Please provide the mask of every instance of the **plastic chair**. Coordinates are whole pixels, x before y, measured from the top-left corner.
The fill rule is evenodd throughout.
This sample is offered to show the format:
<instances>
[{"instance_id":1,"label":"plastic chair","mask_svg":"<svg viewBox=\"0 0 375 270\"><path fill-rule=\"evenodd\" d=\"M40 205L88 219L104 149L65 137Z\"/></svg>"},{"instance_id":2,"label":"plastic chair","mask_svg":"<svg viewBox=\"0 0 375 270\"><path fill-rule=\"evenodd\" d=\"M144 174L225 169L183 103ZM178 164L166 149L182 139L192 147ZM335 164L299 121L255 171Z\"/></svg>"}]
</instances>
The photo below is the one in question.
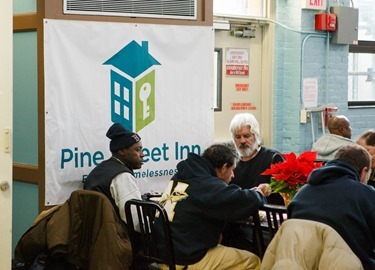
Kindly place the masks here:
<instances>
[{"instance_id":1,"label":"plastic chair","mask_svg":"<svg viewBox=\"0 0 375 270\"><path fill-rule=\"evenodd\" d=\"M154 263L167 265L169 269L176 270L173 250L173 246L167 213L161 205L155 202L132 199L125 203L125 210L127 222L127 226L132 248L133 260L132 269L152 269ZM166 241L165 245L166 249L161 257L159 253L156 244L156 240L154 234L154 221L156 214L162 225L164 234ZM134 225L132 211L136 211L140 226L140 231L137 231Z\"/></svg>"}]
</instances>

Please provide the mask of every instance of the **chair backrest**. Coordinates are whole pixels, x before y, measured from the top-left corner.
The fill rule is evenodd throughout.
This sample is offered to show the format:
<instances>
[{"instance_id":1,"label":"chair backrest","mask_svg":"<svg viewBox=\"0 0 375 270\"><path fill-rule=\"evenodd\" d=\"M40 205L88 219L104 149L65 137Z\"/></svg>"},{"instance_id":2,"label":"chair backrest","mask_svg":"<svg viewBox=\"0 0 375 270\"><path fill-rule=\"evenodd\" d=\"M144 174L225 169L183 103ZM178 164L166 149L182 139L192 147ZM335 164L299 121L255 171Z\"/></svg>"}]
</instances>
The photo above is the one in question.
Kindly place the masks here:
<instances>
[{"instance_id":1,"label":"chair backrest","mask_svg":"<svg viewBox=\"0 0 375 270\"><path fill-rule=\"evenodd\" d=\"M171 234L167 213L163 207L159 204L157 202L132 199L125 203L125 211L126 215L128 232L131 240L133 259L133 267L136 269L144 269L145 261L150 264L155 263L168 265L170 269L175 269L175 264ZM162 225L164 237L166 241L165 245L166 249L161 257L158 251L154 231L154 224L155 216L157 216ZM140 229L136 228L134 218L135 218L134 211L139 222Z\"/></svg>"},{"instance_id":2,"label":"chair backrest","mask_svg":"<svg viewBox=\"0 0 375 270\"><path fill-rule=\"evenodd\" d=\"M251 246L245 247L246 246L239 247L235 245L233 246L237 248L246 249L250 248L251 252L257 255L261 258L262 258L266 249L265 242L263 236L262 228L258 210L256 213L252 214L248 219L240 220L233 221L228 223L229 226L231 231L236 231L239 229L237 228L242 228L247 227L251 229L253 239L251 243L250 242ZM228 236L225 242L222 243L223 245L232 246L231 239L232 236Z\"/></svg>"},{"instance_id":3,"label":"chair backrest","mask_svg":"<svg viewBox=\"0 0 375 270\"><path fill-rule=\"evenodd\" d=\"M270 240L272 239L277 232L279 228L284 221L287 217L287 209L285 206L279 205L267 204L263 204L265 205L260 208L260 210L265 212L267 220L269 235L270 233Z\"/></svg>"},{"instance_id":4,"label":"chair backrest","mask_svg":"<svg viewBox=\"0 0 375 270\"><path fill-rule=\"evenodd\" d=\"M283 155L278 153L275 153L272 157L271 163L273 164L284 161L285 159Z\"/></svg>"},{"instance_id":5,"label":"chair backrest","mask_svg":"<svg viewBox=\"0 0 375 270\"><path fill-rule=\"evenodd\" d=\"M252 215L253 223L253 228L252 226L253 231L254 253L258 255L261 259L262 258L265 252L266 248L263 235L260 218L259 216L259 212L257 211L256 213Z\"/></svg>"}]
</instances>

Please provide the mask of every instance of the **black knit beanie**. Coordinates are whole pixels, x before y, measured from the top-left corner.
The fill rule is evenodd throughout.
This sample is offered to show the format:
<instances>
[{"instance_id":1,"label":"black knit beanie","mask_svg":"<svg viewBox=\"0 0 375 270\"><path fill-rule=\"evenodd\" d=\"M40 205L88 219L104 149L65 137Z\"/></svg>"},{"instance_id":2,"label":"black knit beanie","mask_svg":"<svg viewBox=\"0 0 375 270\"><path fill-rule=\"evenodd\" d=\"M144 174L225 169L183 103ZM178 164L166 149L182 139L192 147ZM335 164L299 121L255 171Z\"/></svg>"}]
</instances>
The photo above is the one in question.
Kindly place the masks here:
<instances>
[{"instance_id":1,"label":"black knit beanie","mask_svg":"<svg viewBox=\"0 0 375 270\"><path fill-rule=\"evenodd\" d=\"M110 140L111 138L110 147L110 151L112 152L116 152L116 151L121 149L126 148L140 141L141 139L139 135L131 131L127 130L124 126L119 123L114 123L109 129L106 134L106 135Z\"/></svg>"}]
</instances>

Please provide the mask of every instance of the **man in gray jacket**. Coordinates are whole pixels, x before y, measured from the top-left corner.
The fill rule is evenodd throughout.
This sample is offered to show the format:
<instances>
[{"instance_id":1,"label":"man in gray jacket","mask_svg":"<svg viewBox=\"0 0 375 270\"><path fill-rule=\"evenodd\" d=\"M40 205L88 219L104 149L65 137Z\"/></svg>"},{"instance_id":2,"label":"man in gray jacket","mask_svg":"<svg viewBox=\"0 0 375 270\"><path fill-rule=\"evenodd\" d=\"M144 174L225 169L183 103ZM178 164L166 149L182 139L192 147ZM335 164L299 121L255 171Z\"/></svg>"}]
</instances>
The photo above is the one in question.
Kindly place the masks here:
<instances>
[{"instance_id":1,"label":"man in gray jacket","mask_svg":"<svg viewBox=\"0 0 375 270\"><path fill-rule=\"evenodd\" d=\"M312 150L317 152L317 160L325 161L332 160L339 148L345 145L352 145L356 143L351 140L351 131L350 122L348 118L342 115L338 115L334 116L328 120L328 129L330 133L322 136L317 141L313 143Z\"/></svg>"}]
</instances>

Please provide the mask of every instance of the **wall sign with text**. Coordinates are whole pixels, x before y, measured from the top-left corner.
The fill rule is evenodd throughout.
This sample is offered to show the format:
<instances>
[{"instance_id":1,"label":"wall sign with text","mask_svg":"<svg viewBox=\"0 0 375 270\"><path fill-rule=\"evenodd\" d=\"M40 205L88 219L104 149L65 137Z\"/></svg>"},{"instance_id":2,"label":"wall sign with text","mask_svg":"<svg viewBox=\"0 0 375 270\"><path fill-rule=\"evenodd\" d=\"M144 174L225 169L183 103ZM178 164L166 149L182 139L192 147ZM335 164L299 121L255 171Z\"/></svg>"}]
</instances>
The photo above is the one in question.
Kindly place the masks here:
<instances>
[{"instance_id":1,"label":"wall sign with text","mask_svg":"<svg viewBox=\"0 0 375 270\"><path fill-rule=\"evenodd\" d=\"M249 50L247 49L243 49L227 48L226 51L226 75L230 75L247 76L249 75Z\"/></svg>"}]
</instances>

